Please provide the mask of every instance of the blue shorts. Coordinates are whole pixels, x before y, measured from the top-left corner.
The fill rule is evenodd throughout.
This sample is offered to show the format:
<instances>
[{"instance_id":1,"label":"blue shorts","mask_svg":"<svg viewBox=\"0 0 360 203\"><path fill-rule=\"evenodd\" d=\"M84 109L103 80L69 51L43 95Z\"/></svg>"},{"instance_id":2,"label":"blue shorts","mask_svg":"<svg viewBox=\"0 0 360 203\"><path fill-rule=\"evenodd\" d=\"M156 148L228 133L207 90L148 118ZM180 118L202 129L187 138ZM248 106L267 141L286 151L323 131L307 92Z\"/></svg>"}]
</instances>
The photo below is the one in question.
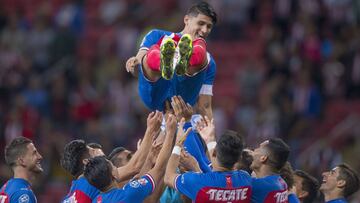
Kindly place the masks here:
<instances>
[{"instance_id":1,"label":"blue shorts","mask_svg":"<svg viewBox=\"0 0 360 203\"><path fill-rule=\"evenodd\" d=\"M166 80L161 77L155 82L150 81L144 76L143 71L141 65L138 69L139 72L138 77L138 88L140 97L146 106L152 110L164 111L165 101L170 100L172 96L178 95L182 97L186 103L188 103L192 106L196 104L199 94L201 88L204 82L206 75L206 71L203 70L191 77L187 76L177 76L176 73L171 80Z\"/></svg>"},{"instance_id":2,"label":"blue shorts","mask_svg":"<svg viewBox=\"0 0 360 203\"><path fill-rule=\"evenodd\" d=\"M171 97L171 81L160 78L157 81L153 82L150 81L144 76L141 65L138 69L139 70L138 79L138 88L140 97L146 106L152 110L157 110L161 111L165 109L164 108L165 101Z\"/></svg>"}]
</instances>

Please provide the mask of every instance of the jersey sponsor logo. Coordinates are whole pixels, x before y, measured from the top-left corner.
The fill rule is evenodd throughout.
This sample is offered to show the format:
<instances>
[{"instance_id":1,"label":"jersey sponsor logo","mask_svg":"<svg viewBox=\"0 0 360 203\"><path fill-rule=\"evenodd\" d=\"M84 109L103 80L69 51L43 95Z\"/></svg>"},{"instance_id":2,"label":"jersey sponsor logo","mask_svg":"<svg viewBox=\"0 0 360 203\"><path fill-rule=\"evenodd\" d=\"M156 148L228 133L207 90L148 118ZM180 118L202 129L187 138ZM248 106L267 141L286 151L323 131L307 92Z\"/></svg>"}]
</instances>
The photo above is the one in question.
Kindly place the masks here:
<instances>
[{"instance_id":1,"label":"jersey sponsor logo","mask_svg":"<svg viewBox=\"0 0 360 203\"><path fill-rule=\"evenodd\" d=\"M288 194L287 190L282 190L280 191L276 191L270 192L265 200L265 202L272 203L288 203Z\"/></svg>"},{"instance_id":2,"label":"jersey sponsor logo","mask_svg":"<svg viewBox=\"0 0 360 203\"><path fill-rule=\"evenodd\" d=\"M8 201L8 196L6 195L0 195L0 203L7 203Z\"/></svg>"},{"instance_id":3,"label":"jersey sponsor logo","mask_svg":"<svg viewBox=\"0 0 360 203\"><path fill-rule=\"evenodd\" d=\"M250 202L251 192L251 188L249 187L242 187L240 188L205 188L200 191L196 200L196 202L220 202L245 203Z\"/></svg>"},{"instance_id":4,"label":"jersey sponsor logo","mask_svg":"<svg viewBox=\"0 0 360 203\"><path fill-rule=\"evenodd\" d=\"M282 191L284 192L279 192L275 194L276 203L283 203L288 202L288 195L287 191Z\"/></svg>"},{"instance_id":5,"label":"jersey sponsor logo","mask_svg":"<svg viewBox=\"0 0 360 203\"><path fill-rule=\"evenodd\" d=\"M31 200L30 199L29 195L25 194L21 195L18 199L18 203L27 203Z\"/></svg>"}]
</instances>

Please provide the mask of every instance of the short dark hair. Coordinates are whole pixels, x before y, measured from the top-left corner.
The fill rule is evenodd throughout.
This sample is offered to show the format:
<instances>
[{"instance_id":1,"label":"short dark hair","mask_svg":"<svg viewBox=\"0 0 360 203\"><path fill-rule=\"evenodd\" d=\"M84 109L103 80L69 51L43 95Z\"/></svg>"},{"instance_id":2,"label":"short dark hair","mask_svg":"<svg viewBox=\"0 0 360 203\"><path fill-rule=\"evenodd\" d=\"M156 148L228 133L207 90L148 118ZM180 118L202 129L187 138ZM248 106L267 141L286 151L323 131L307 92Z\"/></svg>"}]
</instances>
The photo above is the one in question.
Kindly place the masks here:
<instances>
[{"instance_id":1,"label":"short dark hair","mask_svg":"<svg viewBox=\"0 0 360 203\"><path fill-rule=\"evenodd\" d=\"M114 148L108 156L108 159L112 162L113 162L112 159L115 159L117 154L118 154L126 150L126 148L122 147L117 147L115 148Z\"/></svg>"},{"instance_id":2,"label":"short dark hair","mask_svg":"<svg viewBox=\"0 0 360 203\"><path fill-rule=\"evenodd\" d=\"M96 143L89 143L86 145L94 149L102 149L102 146L100 144Z\"/></svg>"},{"instance_id":3,"label":"short dark hair","mask_svg":"<svg viewBox=\"0 0 360 203\"><path fill-rule=\"evenodd\" d=\"M302 178L302 189L307 192L308 192L308 194L303 200L304 203L312 203L318 195L319 183L317 179L306 172L301 170L297 170L293 173L296 175Z\"/></svg>"},{"instance_id":4,"label":"short dark hair","mask_svg":"<svg viewBox=\"0 0 360 203\"><path fill-rule=\"evenodd\" d=\"M214 9L209 3L202 1L193 5L188 9L187 14L187 15L196 16L199 14L202 14L207 16L211 18L214 25L216 24L217 20L217 15Z\"/></svg>"},{"instance_id":5,"label":"short dark hair","mask_svg":"<svg viewBox=\"0 0 360 203\"><path fill-rule=\"evenodd\" d=\"M286 162L282 168L281 168L279 172L281 177L283 178L286 183L288 187L288 188L292 188L294 184L294 176L293 178L294 173L293 169L290 163L288 162Z\"/></svg>"},{"instance_id":6,"label":"short dark hair","mask_svg":"<svg viewBox=\"0 0 360 203\"><path fill-rule=\"evenodd\" d=\"M112 168L110 163L109 160L107 160L105 156L96 156L98 157L90 158L89 160L85 167L84 171L84 175L85 177L89 182L89 183L101 191L104 191L112 182Z\"/></svg>"},{"instance_id":7,"label":"short dark hair","mask_svg":"<svg viewBox=\"0 0 360 203\"><path fill-rule=\"evenodd\" d=\"M351 195L356 192L359 188L359 178L356 172L348 165L344 163L337 166L338 167L340 168L338 179L345 180L346 184L345 185L344 192L343 192L345 197L347 197Z\"/></svg>"},{"instance_id":8,"label":"short dark hair","mask_svg":"<svg viewBox=\"0 0 360 203\"><path fill-rule=\"evenodd\" d=\"M33 142L29 139L24 137L18 137L14 139L5 147L5 158L6 164L12 167L16 166L16 162L19 157L23 155L27 152L27 145Z\"/></svg>"},{"instance_id":9,"label":"short dark hair","mask_svg":"<svg viewBox=\"0 0 360 203\"><path fill-rule=\"evenodd\" d=\"M60 163L62 167L72 175L72 176L77 177L83 173L84 165L82 160L89 157L89 152L86 144L84 140L74 140L65 145L63 155L61 158Z\"/></svg>"},{"instance_id":10,"label":"short dark hair","mask_svg":"<svg viewBox=\"0 0 360 203\"><path fill-rule=\"evenodd\" d=\"M240 159L244 144L243 139L243 137L237 132L229 130L226 130L225 132L219 139L216 146L216 153L217 159L222 166L227 168L229 169L233 168L234 164Z\"/></svg>"},{"instance_id":11,"label":"short dark hair","mask_svg":"<svg viewBox=\"0 0 360 203\"><path fill-rule=\"evenodd\" d=\"M289 156L290 150L290 148L282 139L278 138L271 138L266 146L266 147L269 152L268 164L273 166L274 168L275 169L279 171L285 164L286 163Z\"/></svg>"}]
</instances>

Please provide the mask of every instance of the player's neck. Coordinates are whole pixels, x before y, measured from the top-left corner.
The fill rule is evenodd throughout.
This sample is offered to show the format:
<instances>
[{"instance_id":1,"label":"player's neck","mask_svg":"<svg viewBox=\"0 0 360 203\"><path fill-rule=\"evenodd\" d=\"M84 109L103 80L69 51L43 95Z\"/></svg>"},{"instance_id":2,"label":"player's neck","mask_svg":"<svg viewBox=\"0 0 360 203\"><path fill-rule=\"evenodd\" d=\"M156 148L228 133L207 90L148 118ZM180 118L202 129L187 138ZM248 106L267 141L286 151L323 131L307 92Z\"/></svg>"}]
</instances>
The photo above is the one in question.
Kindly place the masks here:
<instances>
[{"instance_id":1,"label":"player's neck","mask_svg":"<svg viewBox=\"0 0 360 203\"><path fill-rule=\"evenodd\" d=\"M224 172L228 171L232 171L233 170L222 166L220 166L216 164L216 165L213 166L213 171Z\"/></svg>"},{"instance_id":2,"label":"player's neck","mask_svg":"<svg viewBox=\"0 0 360 203\"><path fill-rule=\"evenodd\" d=\"M23 168L16 167L15 169L14 167L14 178L20 178L25 180L31 184L32 184L34 179L34 174L33 174L27 170Z\"/></svg>"},{"instance_id":3,"label":"player's neck","mask_svg":"<svg viewBox=\"0 0 360 203\"><path fill-rule=\"evenodd\" d=\"M111 181L113 182L104 190L101 192L105 193L109 191L114 188L117 188L117 186L115 181Z\"/></svg>"},{"instance_id":4,"label":"player's neck","mask_svg":"<svg viewBox=\"0 0 360 203\"><path fill-rule=\"evenodd\" d=\"M341 194L341 192L339 191L333 191L329 192L324 192L324 196L325 202L326 202L337 199L344 198Z\"/></svg>"},{"instance_id":5,"label":"player's neck","mask_svg":"<svg viewBox=\"0 0 360 203\"><path fill-rule=\"evenodd\" d=\"M254 170L254 171L256 175L256 177L261 178L268 176L279 174L277 172L273 172L275 171L266 165L263 165L263 166L256 170Z\"/></svg>"}]
</instances>

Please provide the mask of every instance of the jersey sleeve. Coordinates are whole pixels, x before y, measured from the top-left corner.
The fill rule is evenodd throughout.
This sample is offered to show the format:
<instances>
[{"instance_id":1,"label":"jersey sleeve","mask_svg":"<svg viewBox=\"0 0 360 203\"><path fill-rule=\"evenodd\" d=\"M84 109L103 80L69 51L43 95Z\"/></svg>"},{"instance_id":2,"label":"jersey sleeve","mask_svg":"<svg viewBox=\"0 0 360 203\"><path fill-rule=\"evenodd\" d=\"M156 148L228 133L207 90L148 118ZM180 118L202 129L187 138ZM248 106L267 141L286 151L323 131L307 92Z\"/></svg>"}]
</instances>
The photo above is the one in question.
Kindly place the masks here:
<instances>
[{"instance_id":1,"label":"jersey sleeve","mask_svg":"<svg viewBox=\"0 0 360 203\"><path fill-rule=\"evenodd\" d=\"M155 188L155 183L153 178L148 174L145 175L138 179L130 181L129 183L124 186L124 190L125 192L127 197L131 200L141 201L143 200L153 192Z\"/></svg>"},{"instance_id":2,"label":"jersey sleeve","mask_svg":"<svg viewBox=\"0 0 360 203\"><path fill-rule=\"evenodd\" d=\"M202 86L199 94L208 95L212 96L213 94L213 84L215 79L216 69L216 64L212 56L208 53L209 64L207 69L206 70L206 76Z\"/></svg>"},{"instance_id":3,"label":"jersey sleeve","mask_svg":"<svg viewBox=\"0 0 360 203\"><path fill-rule=\"evenodd\" d=\"M288 196L288 202L291 203L300 203L300 202L298 198L294 193L290 193Z\"/></svg>"},{"instance_id":4,"label":"jersey sleeve","mask_svg":"<svg viewBox=\"0 0 360 203\"><path fill-rule=\"evenodd\" d=\"M175 189L181 193L185 195L193 200L195 200L198 190L202 187L199 185L201 178L201 173L187 172L176 177L175 180Z\"/></svg>"},{"instance_id":5,"label":"jersey sleeve","mask_svg":"<svg viewBox=\"0 0 360 203\"><path fill-rule=\"evenodd\" d=\"M10 202L23 203L36 203L37 201L35 196L33 192L29 190L19 190L12 195L10 199L11 199Z\"/></svg>"},{"instance_id":6,"label":"jersey sleeve","mask_svg":"<svg viewBox=\"0 0 360 203\"><path fill-rule=\"evenodd\" d=\"M159 30L155 29L152 30L146 34L142 41L140 46L140 50L148 50L150 47L158 42L164 34Z\"/></svg>"}]
</instances>

